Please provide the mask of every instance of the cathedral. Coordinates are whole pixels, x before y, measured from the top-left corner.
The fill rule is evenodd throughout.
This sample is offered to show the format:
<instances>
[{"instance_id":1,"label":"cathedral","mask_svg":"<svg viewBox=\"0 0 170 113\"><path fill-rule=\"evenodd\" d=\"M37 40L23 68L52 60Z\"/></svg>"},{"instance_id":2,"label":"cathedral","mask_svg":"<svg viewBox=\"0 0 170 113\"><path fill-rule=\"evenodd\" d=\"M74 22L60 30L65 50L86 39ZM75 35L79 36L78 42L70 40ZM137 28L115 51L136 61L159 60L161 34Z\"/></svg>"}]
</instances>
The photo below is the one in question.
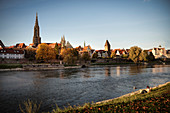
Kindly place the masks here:
<instances>
[{"instance_id":1,"label":"cathedral","mask_svg":"<svg viewBox=\"0 0 170 113\"><path fill-rule=\"evenodd\" d=\"M36 12L36 18L34 28L33 43L28 46L30 47L37 48L39 44L41 44L40 30L39 32L40 29L38 23L38 15ZM73 48L71 44L67 41L67 42L66 44L65 36L61 37L61 42L57 44L59 45L57 46L61 46L61 48ZM53 48L54 48L56 43L44 43L46 44Z\"/></svg>"},{"instance_id":2,"label":"cathedral","mask_svg":"<svg viewBox=\"0 0 170 113\"><path fill-rule=\"evenodd\" d=\"M38 14L36 12L36 19L34 29L33 42L33 47L37 47L40 43L41 45L41 39L39 30L38 19Z\"/></svg>"}]
</instances>

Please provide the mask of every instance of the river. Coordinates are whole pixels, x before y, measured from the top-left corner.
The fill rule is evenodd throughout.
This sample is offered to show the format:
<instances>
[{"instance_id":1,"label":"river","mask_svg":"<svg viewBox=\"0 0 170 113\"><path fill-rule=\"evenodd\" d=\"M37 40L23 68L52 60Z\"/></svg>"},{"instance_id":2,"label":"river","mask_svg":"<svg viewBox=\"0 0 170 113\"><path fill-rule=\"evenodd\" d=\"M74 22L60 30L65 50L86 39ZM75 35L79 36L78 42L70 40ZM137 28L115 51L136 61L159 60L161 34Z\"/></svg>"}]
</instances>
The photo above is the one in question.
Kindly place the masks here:
<instances>
[{"instance_id":1,"label":"river","mask_svg":"<svg viewBox=\"0 0 170 113\"><path fill-rule=\"evenodd\" d=\"M38 103L42 102L40 111L50 111L55 108L56 104L60 107L71 105L82 105L87 102L96 102L117 97L132 92L134 86L138 88L137 90L142 88L146 88L147 85L153 87L170 81L170 65L155 65L150 67L144 66L96 66L87 68L75 69L63 69L59 70L39 71L18 71L4 72L0 72L0 111L4 113L16 113L20 112L19 105L28 100L29 99L33 101Z\"/></svg>"}]
</instances>

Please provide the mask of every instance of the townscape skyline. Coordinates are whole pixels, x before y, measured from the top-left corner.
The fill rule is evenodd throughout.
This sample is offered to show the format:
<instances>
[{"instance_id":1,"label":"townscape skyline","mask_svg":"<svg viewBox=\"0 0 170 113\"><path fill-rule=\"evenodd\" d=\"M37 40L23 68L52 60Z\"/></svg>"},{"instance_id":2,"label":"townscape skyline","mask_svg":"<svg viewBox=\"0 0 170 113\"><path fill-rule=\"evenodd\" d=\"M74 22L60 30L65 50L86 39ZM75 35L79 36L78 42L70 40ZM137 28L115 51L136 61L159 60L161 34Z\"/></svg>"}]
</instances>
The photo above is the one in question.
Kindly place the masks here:
<instances>
[{"instance_id":1,"label":"townscape skyline","mask_svg":"<svg viewBox=\"0 0 170 113\"><path fill-rule=\"evenodd\" d=\"M65 0L62 1L58 0L54 1L54 0L49 1L45 0L29 1L22 1L20 0L16 1L8 0L6 1L0 1L0 13L2 16L0 23L0 35L1 39L6 46L14 45L17 43L24 43L28 46L31 42L32 44L33 30L36 16L36 12L38 12L38 17L40 29L40 36L42 40L42 43L51 43L60 42L61 36L65 36L67 41L69 41L74 47L83 46L85 41L87 45L91 45L92 48L97 49L103 49L104 47L105 40L109 40L112 48L129 48L133 46L138 46L144 49L150 49L154 47L161 45L167 49L170 48L170 7L169 9L170 3L168 0L160 1L162 0L120 0L122 1L114 0L112 1L108 0L104 1L100 0L96 1L82 0L75 0L71 1Z\"/></svg>"}]
</instances>

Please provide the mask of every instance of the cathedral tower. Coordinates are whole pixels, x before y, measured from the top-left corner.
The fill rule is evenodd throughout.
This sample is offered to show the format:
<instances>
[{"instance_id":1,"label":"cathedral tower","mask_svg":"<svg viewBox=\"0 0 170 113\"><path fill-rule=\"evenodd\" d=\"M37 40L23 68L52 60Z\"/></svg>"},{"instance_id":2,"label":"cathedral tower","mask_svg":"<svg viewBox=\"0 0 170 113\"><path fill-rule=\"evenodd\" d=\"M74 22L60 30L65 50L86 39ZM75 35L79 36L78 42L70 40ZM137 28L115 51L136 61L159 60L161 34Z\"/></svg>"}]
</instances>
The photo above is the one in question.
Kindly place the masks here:
<instances>
[{"instance_id":1,"label":"cathedral tower","mask_svg":"<svg viewBox=\"0 0 170 113\"><path fill-rule=\"evenodd\" d=\"M41 43L41 38L39 34L40 34L39 30L38 19L38 14L36 12L36 19L34 29L33 42L34 45L32 46L37 47L39 43L40 45Z\"/></svg>"}]
</instances>

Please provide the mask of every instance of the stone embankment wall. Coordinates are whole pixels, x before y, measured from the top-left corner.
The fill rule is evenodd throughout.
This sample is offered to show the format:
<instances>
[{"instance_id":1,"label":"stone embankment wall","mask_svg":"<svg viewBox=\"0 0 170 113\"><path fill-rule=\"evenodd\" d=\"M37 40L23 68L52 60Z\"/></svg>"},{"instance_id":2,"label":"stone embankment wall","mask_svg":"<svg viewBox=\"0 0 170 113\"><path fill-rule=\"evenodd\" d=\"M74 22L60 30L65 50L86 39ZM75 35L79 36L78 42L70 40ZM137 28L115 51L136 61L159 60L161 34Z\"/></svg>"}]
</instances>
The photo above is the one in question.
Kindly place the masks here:
<instances>
[{"instance_id":1,"label":"stone embankment wall","mask_svg":"<svg viewBox=\"0 0 170 113\"><path fill-rule=\"evenodd\" d=\"M59 69L64 68L64 65L58 64L23 64L23 69L28 70L41 70L54 69Z\"/></svg>"},{"instance_id":2,"label":"stone embankment wall","mask_svg":"<svg viewBox=\"0 0 170 113\"><path fill-rule=\"evenodd\" d=\"M96 59L95 63L126 63L133 62L131 60L120 58L115 58L113 59Z\"/></svg>"}]
</instances>

